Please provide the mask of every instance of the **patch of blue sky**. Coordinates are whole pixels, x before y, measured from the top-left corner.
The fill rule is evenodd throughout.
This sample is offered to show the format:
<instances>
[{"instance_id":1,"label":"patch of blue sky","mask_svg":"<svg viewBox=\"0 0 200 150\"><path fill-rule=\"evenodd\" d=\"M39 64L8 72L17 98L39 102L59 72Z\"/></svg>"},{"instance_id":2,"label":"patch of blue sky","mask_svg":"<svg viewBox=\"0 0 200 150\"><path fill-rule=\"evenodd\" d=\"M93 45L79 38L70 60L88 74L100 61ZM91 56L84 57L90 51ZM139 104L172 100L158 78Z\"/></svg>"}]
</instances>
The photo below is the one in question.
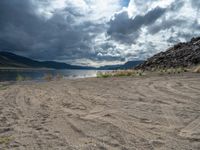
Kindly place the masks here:
<instances>
[{"instance_id":1,"label":"patch of blue sky","mask_svg":"<svg viewBox=\"0 0 200 150\"><path fill-rule=\"evenodd\" d=\"M128 7L130 0L121 0L121 3L123 7Z\"/></svg>"}]
</instances>

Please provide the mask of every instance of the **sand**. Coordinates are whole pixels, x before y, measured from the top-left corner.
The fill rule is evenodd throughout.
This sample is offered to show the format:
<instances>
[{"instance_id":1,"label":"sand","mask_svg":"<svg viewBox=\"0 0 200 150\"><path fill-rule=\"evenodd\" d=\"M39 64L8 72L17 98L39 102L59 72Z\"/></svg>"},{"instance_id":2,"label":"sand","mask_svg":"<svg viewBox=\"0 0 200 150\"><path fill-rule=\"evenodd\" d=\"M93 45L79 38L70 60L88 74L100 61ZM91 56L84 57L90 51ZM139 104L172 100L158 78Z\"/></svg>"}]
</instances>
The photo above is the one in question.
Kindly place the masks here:
<instances>
[{"instance_id":1,"label":"sand","mask_svg":"<svg viewBox=\"0 0 200 150\"><path fill-rule=\"evenodd\" d=\"M110 78L106 79L94 78L45 82L25 82L8 85L0 88L0 149L19 150L173 150L200 150L200 75L196 74L185 74L176 76L159 76L131 78Z\"/></svg>"}]
</instances>

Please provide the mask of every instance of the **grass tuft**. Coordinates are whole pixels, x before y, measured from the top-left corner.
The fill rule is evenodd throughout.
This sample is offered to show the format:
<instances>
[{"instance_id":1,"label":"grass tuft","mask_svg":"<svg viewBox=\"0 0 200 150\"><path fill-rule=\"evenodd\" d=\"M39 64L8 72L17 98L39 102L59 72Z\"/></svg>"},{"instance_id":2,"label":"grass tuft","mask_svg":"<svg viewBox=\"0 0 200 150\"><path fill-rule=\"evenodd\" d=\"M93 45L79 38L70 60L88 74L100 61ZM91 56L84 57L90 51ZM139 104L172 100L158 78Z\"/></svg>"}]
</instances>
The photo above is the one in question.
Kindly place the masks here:
<instances>
[{"instance_id":1,"label":"grass tuft","mask_svg":"<svg viewBox=\"0 0 200 150\"><path fill-rule=\"evenodd\" d=\"M100 72L97 73L97 78L101 78L116 77L131 77L138 76L142 76L144 75L144 71L140 70L119 70L115 71L109 72L104 73Z\"/></svg>"},{"instance_id":2,"label":"grass tuft","mask_svg":"<svg viewBox=\"0 0 200 150\"><path fill-rule=\"evenodd\" d=\"M4 144L7 145L12 141L12 137L0 137L0 144Z\"/></svg>"},{"instance_id":3,"label":"grass tuft","mask_svg":"<svg viewBox=\"0 0 200 150\"><path fill-rule=\"evenodd\" d=\"M20 81L18 82L23 81L26 79L22 76L22 75L18 74L16 78L16 81Z\"/></svg>"},{"instance_id":4,"label":"grass tuft","mask_svg":"<svg viewBox=\"0 0 200 150\"><path fill-rule=\"evenodd\" d=\"M5 85L0 85L0 90L6 90L7 88L7 86Z\"/></svg>"},{"instance_id":5,"label":"grass tuft","mask_svg":"<svg viewBox=\"0 0 200 150\"><path fill-rule=\"evenodd\" d=\"M65 77L63 75L59 74L58 73L55 77L56 80L58 81L63 79Z\"/></svg>"},{"instance_id":6,"label":"grass tuft","mask_svg":"<svg viewBox=\"0 0 200 150\"><path fill-rule=\"evenodd\" d=\"M53 75L49 73L47 73L46 75L45 73L44 80L45 80L49 82L53 80Z\"/></svg>"},{"instance_id":7,"label":"grass tuft","mask_svg":"<svg viewBox=\"0 0 200 150\"><path fill-rule=\"evenodd\" d=\"M157 67L159 68L153 68L149 71L145 70L147 71L141 70L133 70L135 69L129 70L119 70L105 73L99 72L97 73L97 77L100 78L117 77L139 77L149 75L165 75L169 74L167 75L179 74L190 71L188 68L181 67L173 68L163 68ZM200 71L200 66L199 69Z\"/></svg>"},{"instance_id":8,"label":"grass tuft","mask_svg":"<svg viewBox=\"0 0 200 150\"><path fill-rule=\"evenodd\" d=\"M97 74L97 78L105 78L112 77L112 74L108 73L106 73L98 72Z\"/></svg>"}]
</instances>

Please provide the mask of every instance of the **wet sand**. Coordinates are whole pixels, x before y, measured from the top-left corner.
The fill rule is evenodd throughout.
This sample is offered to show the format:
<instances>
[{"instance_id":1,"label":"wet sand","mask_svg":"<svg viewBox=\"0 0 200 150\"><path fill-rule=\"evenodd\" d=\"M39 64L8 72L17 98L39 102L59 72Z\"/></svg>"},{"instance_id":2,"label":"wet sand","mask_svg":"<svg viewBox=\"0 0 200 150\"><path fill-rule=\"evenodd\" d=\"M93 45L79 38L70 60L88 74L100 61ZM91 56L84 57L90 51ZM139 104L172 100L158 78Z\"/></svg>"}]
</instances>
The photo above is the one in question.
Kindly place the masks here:
<instances>
[{"instance_id":1,"label":"wet sand","mask_svg":"<svg viewBox=\"0 0 200 150\"><path fill-rule=\"evenodd\" d=\"M0 86L0 149L19 150L173 150L200 150L200 75L196 74L185 74L177 76L158 76L134 78L109 78L105 79L95 78L56 81L48 82L33 82L15 83L6 87Z\"/></svg>"}]
</instances>

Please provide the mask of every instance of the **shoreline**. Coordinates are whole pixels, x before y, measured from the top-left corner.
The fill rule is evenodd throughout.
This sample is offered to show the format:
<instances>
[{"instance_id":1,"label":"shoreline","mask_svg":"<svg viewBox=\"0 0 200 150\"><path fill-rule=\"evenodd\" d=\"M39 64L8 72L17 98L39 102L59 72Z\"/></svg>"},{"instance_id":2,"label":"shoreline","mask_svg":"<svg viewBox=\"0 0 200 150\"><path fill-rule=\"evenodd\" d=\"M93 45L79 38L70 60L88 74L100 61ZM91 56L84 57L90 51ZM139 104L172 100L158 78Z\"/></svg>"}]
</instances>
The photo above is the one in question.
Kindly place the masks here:
<instances>
[{"instance_id":1,"label":"shoreline","mask_svg":"<svg viewBox=\"0 0 200 150\"><path fill-rule=\"evenodd\" d=\"M145 79L154 77L163 78L167 77L168 78L173 77L171 78L175 77L179 77L190 76L196 77L200 76L200 74L199 73L187 72L183 72L185 73L175 74L169 74L171 75L165 74L161 75L154 73L142 76L124 76L103 78L104 77L92 76L63 76L62 78L58 79L54 78L50 80L49 81L44 79L45 75L42 79L42 77L37 79L31 79L19 81L15 80L10 80L0 81L0 85L2 83L18 83L33 82L31 83L38 82L44 82L42 83L49 82L53 82L62 81L60 80L64 81L73 80L96 79L113 79L115 80L123 78L129 78L134 80L135 79Z\"/></svg>"}]
</instances>

